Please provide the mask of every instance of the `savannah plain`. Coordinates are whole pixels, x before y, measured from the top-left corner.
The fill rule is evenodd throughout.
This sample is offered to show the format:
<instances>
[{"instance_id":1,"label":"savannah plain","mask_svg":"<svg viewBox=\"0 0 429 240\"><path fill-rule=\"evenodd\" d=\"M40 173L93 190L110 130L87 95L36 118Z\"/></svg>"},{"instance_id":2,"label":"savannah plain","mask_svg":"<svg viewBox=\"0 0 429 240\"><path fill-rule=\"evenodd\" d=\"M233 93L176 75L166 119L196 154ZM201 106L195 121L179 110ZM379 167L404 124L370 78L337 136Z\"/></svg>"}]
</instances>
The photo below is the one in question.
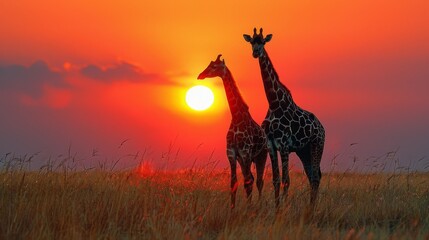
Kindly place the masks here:
<instances>
[{"instance_id":1,"label":"savannah plain","mask_svg":"<svg viewBox=\"0 0 429 240\"><path fill-rule=\"evenodd\" d=\"M49 162L38 170L28 170L27 166L32 158L26 156L19 158L9 155L1 157L2 168L0 174L0 239L429 239L429 174L405 171L355 173L351 171L335 172L324 172L317 205L309 207L309 187L305 175L298 171L291 171L292 184L287 198L276 208L274 203L270 167L267 165L263 195L259 200L255 186L252 202L247 204L241 177L237 198L236 209L230 210L229 180L229 169L217 169L213 165L170 171L154 168L148 163L142 162L132 170L116 170L114 165L101 165L95 169L75 170L73 156L65 156L62 161Z\"/></svg>"}]
</instances>

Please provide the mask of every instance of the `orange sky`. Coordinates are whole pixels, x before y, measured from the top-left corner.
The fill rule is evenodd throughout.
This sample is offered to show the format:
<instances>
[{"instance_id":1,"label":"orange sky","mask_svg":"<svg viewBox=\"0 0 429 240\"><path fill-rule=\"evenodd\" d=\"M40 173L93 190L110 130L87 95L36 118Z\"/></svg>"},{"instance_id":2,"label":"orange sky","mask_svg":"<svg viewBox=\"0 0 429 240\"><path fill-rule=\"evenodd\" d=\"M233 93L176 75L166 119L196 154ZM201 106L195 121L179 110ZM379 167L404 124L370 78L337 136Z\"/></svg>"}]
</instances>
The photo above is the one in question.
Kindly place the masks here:
<instances>
[{"instance_id":1,"label":"orange sky","mask_svg":"<svg viewBox=\"0 0 429 240\"><path fill-rule=\"evenodd\" d=\"M74 1L62 2L47 0L34 1L6 0L0 3L0 110L7 113L0 121L0 154L15 152L19 154L39 152L46 155L64 153L70 144L85 160L95 149L109 160L128 154L147 151L147 159L160 162L167 151L178 151L178 166L185 166L197 159L204 164L212 154L221 166L227 166L225 154L225 135L231 119L220 79L211 79L204 82L216 92L215 106L207 112L195 112L184 106L184 92L197 83L196 77L219 53L223 55L255 120L260 123L265 115L267 106L257 61L252 58L250 45L243 40L242 33L252 33L253 27L262 27L274 36L266 48L282 81L291 91L298 105L315 113L326 127L327 141L322 167L329 169L333 157L340 154L339 167L347 169L353 156L359 156L363 169L367 160L399 148L398 158L402 164L422 170L428 165L429 115L429 98L426 92L429 87L429 3L423 0L408 2L396 0L364 1L213 1L209 2L192 0L180 1ZM122 148L117 147L124 139L130 139ZM295 157L292 166L301 168Z\"/></svg>"}]
</instances>

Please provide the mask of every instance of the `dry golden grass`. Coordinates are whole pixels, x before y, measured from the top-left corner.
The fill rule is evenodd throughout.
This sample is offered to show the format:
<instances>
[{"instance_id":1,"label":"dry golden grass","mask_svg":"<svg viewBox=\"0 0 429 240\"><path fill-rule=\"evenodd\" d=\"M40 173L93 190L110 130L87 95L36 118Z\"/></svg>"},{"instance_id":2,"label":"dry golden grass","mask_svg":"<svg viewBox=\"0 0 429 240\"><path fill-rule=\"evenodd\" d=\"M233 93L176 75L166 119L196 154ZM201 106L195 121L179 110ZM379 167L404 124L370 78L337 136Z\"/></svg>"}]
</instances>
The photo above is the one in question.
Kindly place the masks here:
<instances>
[{"instance_id":1,"label":"dry golden grass","mask_svg":"<svg viewBox=\"0 0 429 240\"><path fill-rule=\"evenodd\" d=\"M167 172L163 171L140 172L132 171L70 171L65 168L56 172L46 169L36 172L8 168L0 172L0 239L388 239L429 239L429 173L387 174L324 174L317 206L312 210L308 206L308 186L306 178L300 173L291 173L292 185L287 199L278 210L274 207L271 177L266 175L263 196L259 202L256 193L251 204L246 203L242 184L238 192L236 209L230 211L229 186L229 172L204 170Z\"/></svg>"}]
</instances>

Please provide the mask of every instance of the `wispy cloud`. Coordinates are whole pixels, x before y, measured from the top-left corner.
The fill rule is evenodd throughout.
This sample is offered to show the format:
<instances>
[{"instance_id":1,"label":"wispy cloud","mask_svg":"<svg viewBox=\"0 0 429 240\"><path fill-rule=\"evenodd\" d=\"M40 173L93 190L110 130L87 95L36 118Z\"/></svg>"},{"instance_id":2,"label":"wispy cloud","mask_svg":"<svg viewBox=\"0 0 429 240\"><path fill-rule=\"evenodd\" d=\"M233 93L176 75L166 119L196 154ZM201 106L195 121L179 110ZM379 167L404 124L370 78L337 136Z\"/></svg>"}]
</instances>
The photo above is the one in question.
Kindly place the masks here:
<instances>
[{"instance_id":1,"label":"wispy cloud","mask_svg":"<svg viewBox=\"0 0 429 240\"><path fill-rule=\"evenodd\" d=\"M107 83L115 81L123 81L142 82L155 79L160 76L153 74L144 73L142 69L135 65L123 61L108 67L103 67L96 65L92 64L82 68L80 71L81 74L89 78L102 81Z\"/></svg>"},{"instance_id":2,"label":"wispy cloud","mask_svg":"<svg viewBox=\"0 0 429 240\"><path fill-rule=\"evenodd\" d=\"M44 61L39 60L34 63L28 67L21 65L16 64L7 66L0 66L0 86L2 89L17 92L22 92L34 98L38 98L42 97L43 93L43 89L45 85L47 85L59 88L66 88L70 86L64 81L64 77L62 73L57 71L52 70Z\"/></svg>"},{"instance_id":3,"label":"wispy cloud","mask_svg":"<svg viewBox=\"0 0 429 240\"><path fill-rule=\"evenodd\" d=\"M79 90L90 88L94 84L106 86L115 82L123 82L139 84L154 84L172 83L163 75L150 73L146 73L139 67L124 61L116 63L107 67L93 64L81 66L77 66L67 62L62 68L56 68L50 67L44 60L39 60L28 66L18 64L0 65L0 91L9 94L9 99L21 104L28 106L47 106L51 108L57 109L66 107L76 97L83 92ZM95 89L100 89L100 86Z\"/></svg>"}]
</instances>

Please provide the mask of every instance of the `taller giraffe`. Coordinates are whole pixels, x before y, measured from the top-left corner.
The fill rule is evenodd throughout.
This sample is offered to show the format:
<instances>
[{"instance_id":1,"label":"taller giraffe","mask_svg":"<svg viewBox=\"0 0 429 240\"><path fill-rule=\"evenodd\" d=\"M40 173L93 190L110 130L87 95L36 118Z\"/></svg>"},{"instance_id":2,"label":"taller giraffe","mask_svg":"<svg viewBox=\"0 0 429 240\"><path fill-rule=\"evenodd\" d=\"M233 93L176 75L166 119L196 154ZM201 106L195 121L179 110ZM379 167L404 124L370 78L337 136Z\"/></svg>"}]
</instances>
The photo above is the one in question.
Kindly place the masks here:
<instances>
[{"instance_id":1,"label":"taller giraffe","mask_svg":"<svg viewBox=\"0 0 429 240\"><path fill-rule=\"evenodd\" d=\"M295 103L289 90L285 85L281 83L270 59L264 47L266 43L271 40L273 34L268 34L264 39L262 27L258 35L255 27L253 37L243 33L244 39L252 45L253 57L258 58L264 87L269 106L268 112L262 124L268 139L269 154L272 162L273 178L273 182L275 193L276 204L279 205L279 198L280 180L277 153L279 151L282 163L282 182L284 185L284 195L287 195L288 189L290 185L290 181L288 169L289 153L296 152L302 162L311 187L310 203L314 203L316 199L321 178L320 164L323 152L325 139L325 130L320 122L314 114L301 108Z\"/></svg>"},{"instance_id":2,"label":"taller giraffe","mask_svg":"<svg viewBox=\"0 0 429 240\"><path fill-rule=\"evenodd\" d=\"M257 179L256 183L260 198L263 185L263 176L267 155L267 140L264 130L254 121L249 112L249 108L243 99L234 80L230 71L225 64L225 60L220 60L220 54L215 61L211 61L207 68L199 74L198 79L203 79L207 78L220 77L223 81L225 91L232 117L231 123L227 135L227 155L231 168L231 207L234 208L237 188L237 184L236 165L238 160L244 179L244 185L249 202L251 198L252 188L254 178L251 172L251 167L252 161L256 166Z\"/></svg>"}]
</instances>

